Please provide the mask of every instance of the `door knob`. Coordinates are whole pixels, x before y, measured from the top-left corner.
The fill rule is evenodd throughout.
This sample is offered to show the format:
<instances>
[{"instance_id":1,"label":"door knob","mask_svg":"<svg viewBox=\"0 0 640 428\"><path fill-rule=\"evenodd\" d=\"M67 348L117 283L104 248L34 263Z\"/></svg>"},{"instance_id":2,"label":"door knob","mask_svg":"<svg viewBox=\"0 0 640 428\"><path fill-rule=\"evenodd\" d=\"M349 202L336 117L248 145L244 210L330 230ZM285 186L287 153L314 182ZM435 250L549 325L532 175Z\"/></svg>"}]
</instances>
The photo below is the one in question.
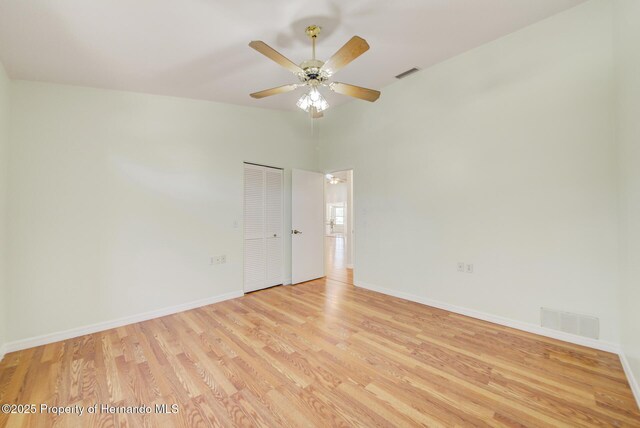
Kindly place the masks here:
<instances>
[{"instance_id":1,"label":"door knob","mask_svg":"<svg viewBox=\"0 0 640 428\"><path fill-rule=\"evenodd\" d=\"M302 232L295 229L293 231L292 229L292 234L302 234Z\"/></svg>"},{"instance_id":2,"label":"door knob","mask_svg":"<svg viewBox=\"0 0 640 428\"><path fill-rule=\"evenodd\" d=\"M277 234L273 234L273 237L277 237Z\"/></svg>"}]
</instances>

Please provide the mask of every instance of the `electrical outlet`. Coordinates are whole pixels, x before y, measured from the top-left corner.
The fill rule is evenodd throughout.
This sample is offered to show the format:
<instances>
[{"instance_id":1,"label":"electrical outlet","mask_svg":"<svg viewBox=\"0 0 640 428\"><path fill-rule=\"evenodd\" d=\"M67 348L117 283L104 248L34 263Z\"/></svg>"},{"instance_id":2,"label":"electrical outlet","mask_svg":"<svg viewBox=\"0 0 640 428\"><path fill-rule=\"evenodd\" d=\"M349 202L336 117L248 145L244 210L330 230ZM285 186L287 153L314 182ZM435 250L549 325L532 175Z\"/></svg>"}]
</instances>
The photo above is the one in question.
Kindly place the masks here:
<instances>
[{"instance_id":1,"label":"electrical outlet","mask_svg":"<svg viewBox=\"0 0 640 428\"><path fill-rule=\"evenodd\" d=\"M463 262L458 262L457 265L457 271L460 272L465 272L465 263Z\"/></svg>"},{"instance_id":2,"label":"electrical outlet","mask_svg":"<svg viewBox=\"0 0 640 428\"><path fill-rule=\"evenodd\" d=\"M226 255L221 255L220 257L219 255L220 263L221 264L225 264L226 262Z\"/></svg>"},{"instance_id":3,"label":"electrical outlet","mask_svg":"<svg viewBox=\"0 0 640 428\"><path fill-rule=\"evenodd\" d=\"M474 268L473 264L466 264L466 268L465 269L466 273L472 273L474 272Z\"/></svg>"},{"instance_id":4,"label":"electrical outlet","mask_svg":"<svg viewBox=\"0 0 640 428\"><path fill-rule=\"evenodd\" d=\"M212 256L210 259L210 265L217 265L223 263L222 261L222 257L224 256Z\"/></svg>"}]
</instances>

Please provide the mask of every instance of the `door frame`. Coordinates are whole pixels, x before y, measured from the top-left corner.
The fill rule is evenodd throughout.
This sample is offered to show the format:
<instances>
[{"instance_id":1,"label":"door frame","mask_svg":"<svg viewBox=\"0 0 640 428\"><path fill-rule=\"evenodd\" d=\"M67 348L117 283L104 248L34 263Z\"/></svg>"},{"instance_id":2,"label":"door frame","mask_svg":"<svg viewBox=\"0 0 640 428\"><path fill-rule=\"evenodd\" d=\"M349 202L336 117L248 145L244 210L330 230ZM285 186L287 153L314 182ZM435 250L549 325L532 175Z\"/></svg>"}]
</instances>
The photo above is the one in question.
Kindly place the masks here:
<instances>
[{"instance_id":1,"label":"door frame","mask_svg":"<svg viewBox=\"0 0 640 428\"><path fill-rule=\"evenodd\" d=\"M287 281L287 275L285 271L285 257L286 253L285 249L285 234L290 240L290 236L285 233L285 198L286 194L285 189L285 176L286 172L285 168L272 166L254 162L246 161L241 162L242 174L242 200L241 198L242 214L240 224L242 235L242 242L241 246L242 258L242 282L243 294L248 294L245 290L245 229L244 225L245 203L245 197L244 186L245 182L244 175L244 169L246 164L255 166L281 170L282 172L282 196L281 201L282 223L282 238L281 251L283 263L282 284L277 285L265 288L277 287L275 286L286 285Z\"/></svg>"}]
</instances>

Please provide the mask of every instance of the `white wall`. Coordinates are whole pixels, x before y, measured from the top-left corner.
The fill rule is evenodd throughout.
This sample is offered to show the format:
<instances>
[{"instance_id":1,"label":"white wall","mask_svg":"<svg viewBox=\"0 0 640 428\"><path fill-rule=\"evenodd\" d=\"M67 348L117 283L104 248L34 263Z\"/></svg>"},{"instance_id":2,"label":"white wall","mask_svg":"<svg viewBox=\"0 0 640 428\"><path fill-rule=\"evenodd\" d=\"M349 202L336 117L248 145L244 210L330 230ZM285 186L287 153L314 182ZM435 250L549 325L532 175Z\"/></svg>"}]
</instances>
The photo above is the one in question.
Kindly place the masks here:
<instances>
[{"instance_id":1,"label":"white wall","mask_svg":"<svg viewBox=\"0 0 640 428\"><path fill-rule=\"evenodd\" d=\"M325 197L326 203L347 203L347 182L334 184L325 183Z\"/></svg>"},{"instance_id":2,"label":"white wall","mask_svg":"<svg viewBox=\"0 0 640 428\"><path fill-rule=\"evenodd\" d=\"M309 136L308 123L288 113L176 98L19 81L11 83L11 152L9 204L10 272L11 296L9 341L13 341L105 321L241 290L243 282L242 234L243 160L285 168L285 213L290 213L290 168L316 169L316 154ZM209 266L209 256L227 254L227 265ZM290 240L286 248L285 260L290 260ZM285 230L290 227L290 215L285 217Z\"/></svg>"},{"instance_id":3,"label":"white wall","mask_svg":"<svg viewBox=\"0 0 640 428\"><path fill-rule=\"evenodd\" d=\"M353 102L330 111L319 133L320 167L326 171L354 168L356 282L538 325L540 306L599 316L603 341L619 342L618 285L617 179L614 116L612 16L610 2L595 0L425 70L385 88L378 103ZM475 264L475 274L456 273L457 261Z\"/></svg>"},{"instance_id":4,"label":"white wall","mask_svg":"<svg viewBox=\"0 0 640 428\"><path fill-rule=\"evenodd\" d=\"M615 7L617 76L618 138L620 151L621 203L622 281L622 345L637 381L640 382L640 2L636 0L616 0Z\"/></svg>"},{"instance_id":5,"label":"white wall","mask_svg":"<svg viewBox=\"0 0 640 428\"><path fill-rule=\"evenodd\" d=\"M9 88L10 82L1 63L0 64L0 359L2 358L4 346L6 339L7 329L6 325L7 319L7 311L9 307L7 277L6 269L7 245L6 233L7 201L6 197L7 193L9 124L8 120L9 108Z\"/></svg>"}]
</instances>

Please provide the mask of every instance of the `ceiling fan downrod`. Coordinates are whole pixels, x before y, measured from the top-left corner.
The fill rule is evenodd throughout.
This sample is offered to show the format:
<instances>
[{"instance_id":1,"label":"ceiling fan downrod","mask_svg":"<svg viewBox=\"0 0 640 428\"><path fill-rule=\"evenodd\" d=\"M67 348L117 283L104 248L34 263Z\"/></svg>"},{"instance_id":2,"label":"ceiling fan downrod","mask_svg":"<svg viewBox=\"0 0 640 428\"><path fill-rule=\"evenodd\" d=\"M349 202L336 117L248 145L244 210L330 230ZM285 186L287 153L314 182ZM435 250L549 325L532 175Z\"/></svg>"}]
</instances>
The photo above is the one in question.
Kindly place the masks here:
<instances>
[{"instance_id":1,"label":"ceiling fan downrod","mask_svg":"<svg viewBox=\"0 0 640 428\"><path fill-rule=\"evenodd\" d=\"M311 25L307 27L306 26L305 32L307 36L311 38L312 44L312 60L316 60L316 39L320 33L322 28L316 25Z\"/></svg>"}]
</instances>

